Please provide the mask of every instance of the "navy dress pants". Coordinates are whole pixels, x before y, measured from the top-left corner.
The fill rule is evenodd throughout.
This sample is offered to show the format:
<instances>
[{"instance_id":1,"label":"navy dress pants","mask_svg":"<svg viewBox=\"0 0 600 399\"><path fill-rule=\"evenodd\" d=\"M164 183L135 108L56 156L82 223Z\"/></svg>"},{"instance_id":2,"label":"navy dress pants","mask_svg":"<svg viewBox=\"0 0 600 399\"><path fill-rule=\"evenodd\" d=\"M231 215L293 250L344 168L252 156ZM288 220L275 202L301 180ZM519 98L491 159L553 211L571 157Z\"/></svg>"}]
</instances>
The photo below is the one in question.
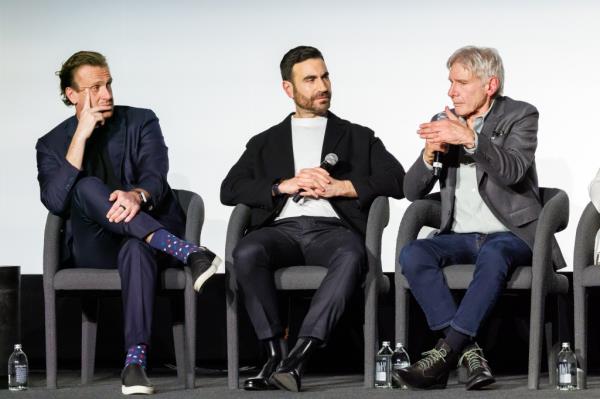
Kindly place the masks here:
<instances>
[{"instance_id":1,"label":"navy dress pants","mask_svg":"<svg viewBox=\"0 0 600 399\"><path fill-rule=\"evenodd\" d=\"M108 201L111 190L97 177L84 177L76 183L71 202L72 256L75 267L98 268L118 268L121 281L124 323L125 348L141 343L149 343L151 336L151 330L157 275L157 252L143 240L146 236L162 227L160 223L146 213L140 212L128 223L119 223L109 222L106 215L113 204Z\"/></svg>"},{"instance_id":2,"label":"navy dress pants","mask_svg":"<svg viewBox=\"0 0 600 399\"><path fill-rule=\"evenodd\" d=\"M278 312L274 272L277 268L302 265L323 266L328 269L326 276L314 295L300 330L299 337L312 337L326 341L331 331L341 316L364 272L366 259L363 238L337 218L300 216L281 220L252 232L240 240L233 253L233 266L237 281L242 291L245 305L257 335L260 340L281 336L283 331Z\"/></svg>"},{"instance_id":3,"label":"navy dress pants","mask_svg":"<svg viewBox=\"0 0 600 399\"><path fill-rule=\"evenodd\" d=\"M469 233L455 233L441 234L432 238L416 240L405 246L400 253L400 262L403 274L408 280L411 291L424 312L430 328L434 330L440 330L450 326L461 333L474 337L486 316L493 307L506 283L509 274L518 266L531 265L532 251L525 242L509 231L489 234ZM457 306L444 278L442 268L454 264L476 264L473 278L460 304Z\"/></svg>"}]
</instances>

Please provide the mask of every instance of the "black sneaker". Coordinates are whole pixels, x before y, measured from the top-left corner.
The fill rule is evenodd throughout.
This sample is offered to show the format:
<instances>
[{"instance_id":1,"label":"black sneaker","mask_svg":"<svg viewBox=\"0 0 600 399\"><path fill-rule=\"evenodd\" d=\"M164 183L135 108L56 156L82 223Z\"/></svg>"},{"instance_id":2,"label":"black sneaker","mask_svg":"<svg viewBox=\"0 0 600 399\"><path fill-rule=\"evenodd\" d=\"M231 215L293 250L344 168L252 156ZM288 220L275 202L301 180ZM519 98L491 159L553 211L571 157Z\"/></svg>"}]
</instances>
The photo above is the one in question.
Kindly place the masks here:
<instances>
[{"instance_id":1,"label":"black sneaker","mask_svg":"<svg viewBox=\"0 0 600 399\"><path fill-rule=\"evenodd\" d=\"M482 349L475 343L464 349L458 362L460 367L464 368L466 371L466 380L464 381L467 390L478 390L495 382L495 380L486 359L484 358Z\"/></svg>"},{"instance_id":2,"label":"black sneaker","mask_svg":"<svg viewBox=\"0 0 600 399\"><path fill-rule=\"evenodd\" d=\"M407 368L392 371L392 377L395 384L405 384L413 388L424 389L442 389L446 387L450 370L455 368L457 359L457 355L442 338L440 339L433 350L422 353L425 357Z\"/></svg>"},{"instance_id":3,"label":"black sneaker","mask_svg":"<svg viewBox=\"0 0 600 399\"><path fill-rule=\"evenodd\" d=\"M144 394L148 395L154 393L154 388L145 373L145 369L138 364L128 364L123 370L121 375L122 385L122 392L124 395L139 394Z\"/></svg>"},{"instance_id":4,"label":"black sneaker","mask_svg":"<svg viewBox=\"0 0 600 399\"><path fill-rule=\"evenodd\" d=\"M218 267L223 261L211 251L205 247L200 247L200 251L190 254L187 259L187 264L191 269L192 276L194 284L193 287L195 291L199 292L203 284L217 271Z\"/></svg>"}]
</instances>

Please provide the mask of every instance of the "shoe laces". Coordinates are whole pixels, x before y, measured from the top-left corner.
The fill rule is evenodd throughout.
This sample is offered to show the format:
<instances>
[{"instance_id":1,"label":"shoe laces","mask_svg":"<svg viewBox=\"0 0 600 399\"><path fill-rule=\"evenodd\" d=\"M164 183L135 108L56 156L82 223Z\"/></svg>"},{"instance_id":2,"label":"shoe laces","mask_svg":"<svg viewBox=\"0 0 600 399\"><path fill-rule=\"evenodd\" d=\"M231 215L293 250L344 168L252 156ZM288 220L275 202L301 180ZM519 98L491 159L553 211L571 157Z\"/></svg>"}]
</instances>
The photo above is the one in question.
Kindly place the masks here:
<instances>
[{"instance_id":1,"label":"shoe laces","mask_svg":"<svg viewBox=\"0 0 600 399\"><path fill-rule=\"evenodd\" d=\"M423 369L429 368L439 360L446 362L447 351L443 348L439 349L435 348L434 349L421 353L425 357L420 360L416 363L416 367Z\"/></svg>"},{"instance_id":2,"label":"shoe laces","mask_svg":"<svg viewBox=\"0 0 600 399\"><path fill-rule=\"evenodd\" d=\"M471 371L482 366L482 362L487 362L487 360L483 357L483 353L481 348L477 347L464 352L461 356L458 362L459 366L466 358L468 367Z\"/></svg>"}]
</instances>

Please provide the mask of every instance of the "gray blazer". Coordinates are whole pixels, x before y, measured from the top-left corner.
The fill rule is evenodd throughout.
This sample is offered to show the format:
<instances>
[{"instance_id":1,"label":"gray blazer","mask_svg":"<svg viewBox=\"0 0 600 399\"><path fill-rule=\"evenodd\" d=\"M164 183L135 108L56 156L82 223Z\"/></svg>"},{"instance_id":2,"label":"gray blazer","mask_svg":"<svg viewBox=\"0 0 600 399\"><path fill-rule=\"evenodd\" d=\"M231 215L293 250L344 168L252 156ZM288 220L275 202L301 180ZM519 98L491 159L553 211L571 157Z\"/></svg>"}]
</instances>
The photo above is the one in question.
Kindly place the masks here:
<instances>
[{"instance_id":1,"label":"gray blazer","mask_svg":"<svg viewBox=\"0 0 600 399\"><path fill-rule=\"evenodd\" d=\"M508 97L499 96L487 117L482 130L478 137L478 146L472 157L475 161L479 193L493 214L512 232L523 240L533 249L537 220L541 211L541 205L535 161L535 151L537 146L538 112L534 106ZM441 214L441 234L451 230L455 195L456 179L460 151L464 151L461 146L451 145L443 160L444 166L440 178ZM406 175L404 182L405 197L411 201L424 198L432 189L437 181L424 163L421 153ZM553 242L553 262L556 269L567 266L556 242Z\"/></svg>"}]
</instances>

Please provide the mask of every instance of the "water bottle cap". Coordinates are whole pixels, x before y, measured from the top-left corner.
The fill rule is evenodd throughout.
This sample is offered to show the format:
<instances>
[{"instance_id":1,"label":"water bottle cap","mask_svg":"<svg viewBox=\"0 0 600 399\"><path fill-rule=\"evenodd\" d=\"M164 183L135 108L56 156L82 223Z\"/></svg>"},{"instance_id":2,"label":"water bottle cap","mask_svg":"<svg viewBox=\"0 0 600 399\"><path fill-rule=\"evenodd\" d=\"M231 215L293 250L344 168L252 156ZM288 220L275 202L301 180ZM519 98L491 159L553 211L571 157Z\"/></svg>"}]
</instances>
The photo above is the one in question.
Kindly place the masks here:
<instances>
[{"instance_id":1,"label":"water bottle cap","mask_svg":"<svg viewBox=\"0 0 600 399\"><path fill-rule=\"evenodd\" d=\"M396 344L396 348L402 348L403 346L404 345L400 342L397 342Z\"/></svg>"},{"instance_id":2,"label":"water bottle cap","mask_svg":"<svg viewBox=\"0 0 600 399\"><path fill-rule=\"evenodd\" d=\"M22 349L22 345L20 344L15 344L14 347L15 350L19 350Z\"/></svg>"},{"instance_id":3,"label":"water bottle cap","mask_svg":"<svg viewBox=\"0 0 600 399\"><path fill-rule=\"evenodd\" d=\"M383 341L383 346L389 346L390 345L390 341Z\"/></svg>"},{"instance_id":4,"label":"water bottle cap","mask_svg":"<svg viewBox=\"0 0 600 399\"><path fill-rule=\"evenodd\" d=\"M570 346L569 342L563 342L562 344L562 348L570 348Z\"/></svg>"}]
</instances>

